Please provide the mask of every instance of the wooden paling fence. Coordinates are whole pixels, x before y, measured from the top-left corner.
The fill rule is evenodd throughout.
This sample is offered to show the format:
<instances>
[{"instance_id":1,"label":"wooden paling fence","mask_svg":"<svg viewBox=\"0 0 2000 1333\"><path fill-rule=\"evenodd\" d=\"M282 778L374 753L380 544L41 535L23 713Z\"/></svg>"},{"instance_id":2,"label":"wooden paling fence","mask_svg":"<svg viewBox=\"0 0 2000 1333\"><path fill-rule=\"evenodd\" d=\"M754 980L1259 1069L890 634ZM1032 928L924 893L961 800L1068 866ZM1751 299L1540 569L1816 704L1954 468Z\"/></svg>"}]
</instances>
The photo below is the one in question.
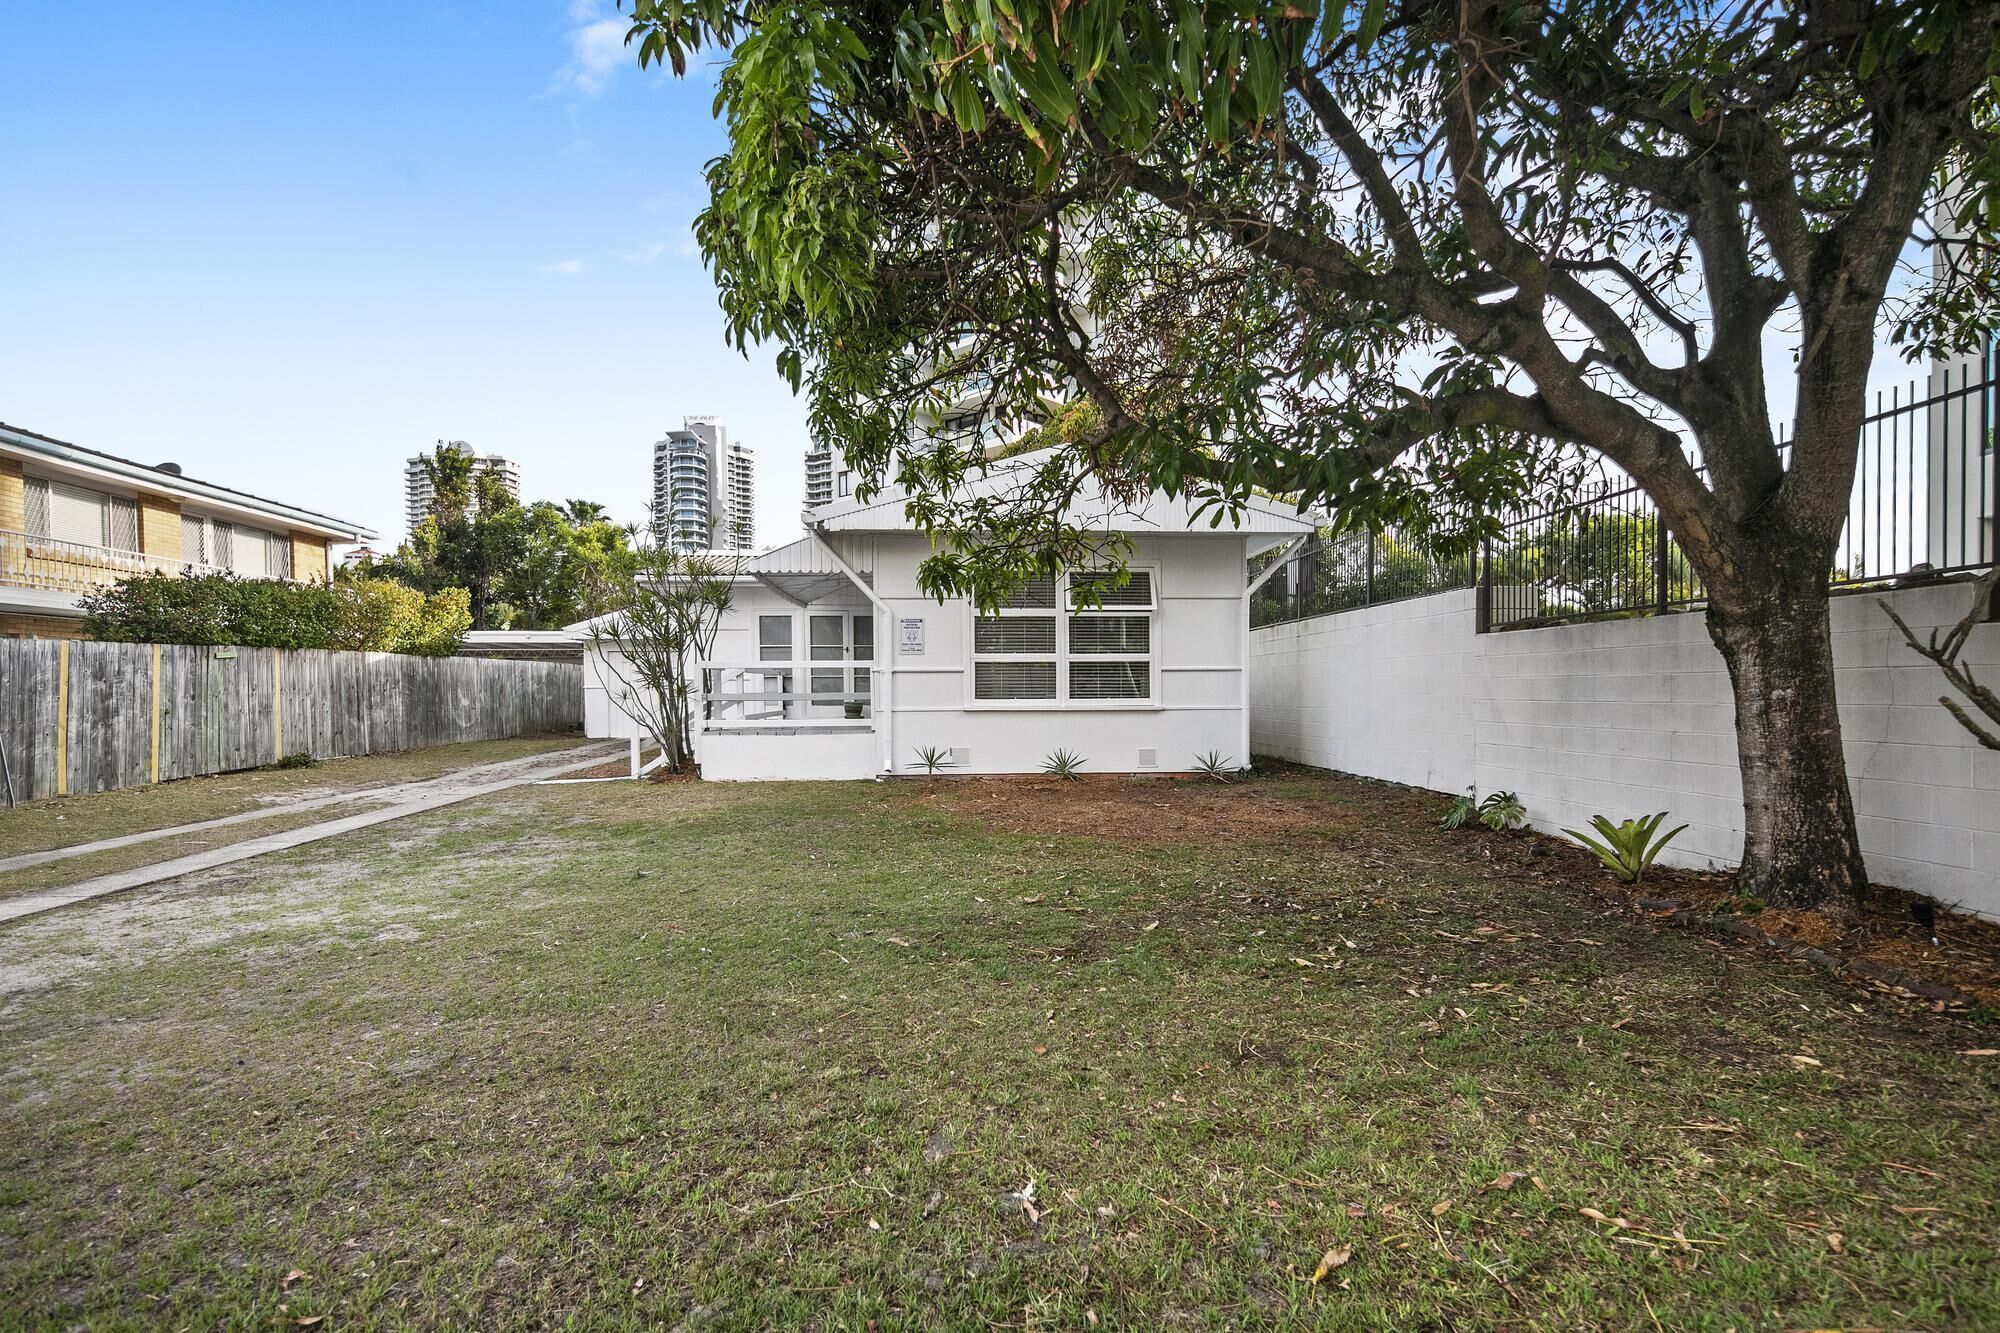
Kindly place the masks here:
<instances>
[{"instance_id":1,"label":"wooden paling fence","mask_svg":"<svg viewBox=\"0 0 2000 1333\"><path fill-rule=\"evenodd\" d=\"M433 658L371 653L66 641L0 639L0 737L16 800L110 790L176 778L254 768L300 752L324 758L577 729L582 726L582 669L578 664L451 657Z\"/></svg>"}]
</instances>

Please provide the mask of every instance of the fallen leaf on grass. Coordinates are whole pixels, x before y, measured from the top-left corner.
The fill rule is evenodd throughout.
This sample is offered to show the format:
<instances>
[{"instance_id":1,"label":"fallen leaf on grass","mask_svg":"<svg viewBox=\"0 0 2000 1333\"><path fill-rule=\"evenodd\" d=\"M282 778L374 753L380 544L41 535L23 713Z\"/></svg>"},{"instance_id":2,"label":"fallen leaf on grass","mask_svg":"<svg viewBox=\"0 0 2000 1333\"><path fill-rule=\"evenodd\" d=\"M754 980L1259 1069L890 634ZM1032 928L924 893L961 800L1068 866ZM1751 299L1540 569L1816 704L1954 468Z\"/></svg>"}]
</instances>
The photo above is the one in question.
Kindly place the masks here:
<instances>
[{"instance_id":1,"label":"fallen leaf on grass","mask_svg":"<svg viewBox=\"0 0 2000 1333\"><path fill-rule=\"evenodd\" d=\"M1581 1215L1592 1221L1620 1229L1631 1229L1633 1224L1627 1219L1621 1216L1611 1217L1592 1207L1583 1207L1578 1210Z\"/></svg>"},{"instance_id":2,"label":"fallen leaf on grass","mask_svg":"<svg viewBox=\"0 0 2000 1333\"><path fill-rule=\"evenodd\" d=\"M1367 1212L1365 1206L1358 1203L1347 1203L1345 1207L1346 1215L1351 1218L1358 1218L1365 1217Z\"/></svg>"},{"instance_id":3,"label":"fallen leaf on grass","mask_svg":"<svg viewBox=\"0 0 2000 1333\"><path fill-rule=\"evenodd\" d=\"M1351 1258L1352 1246L1344 1246L1336 1249L1329 1249L1324 1252L1309 1280L1313 1284L1319 1283L1333 1271L1345 1265Z\"/></svg>"},{"instance_id":4,"label":"fallen leaf on grass","mask_svg":"<svg viewBox=\"0 0 2000 1333\"><path fill-rule=\"evenodd\" d=\"M1826 1237L1827 1244L1830 1251L1837 1255L1845 1255L1844 1240L1843 1234L1838 1232L1828 1232Z\"/></svg>"},{"instance_id":5,"label":"fallen leaf on grass","mask_svg":"<svg viewBox=\"0 0 2000 1333\"><path fill-rule=\"evenodd\" d=\"M1803 1066L1818 1068L1823 1067L1823 1062L1813 1057L1794 1053L1787 1058L1793 1062Z\"/></svg>"},{"instance_id":6,"label":"fallen leaf on grass","mask_svg":"<svg viewBox=\"0 0 2000 1333\"><path fill-rule=\"evenodd\" d=\"M302 1316L292 1319L291 1322L294 1326L308 1328L314 1327L323 1322L325 1315L313 1315L311 1316Z\"/></svg>"},{"instance_id":7,"label":"fallen leaf on grass","mask_svg":"<svg viewBox=\"0 0 2000 1333\"><path fill-rule=\"evenodd\" d=\"M287 1290L295 1283L306 1278L308 1275L304 1270L292 1269L281 1279L281 1291Z\"/></svg>"},{"instance_id":8,"label":"fallen leaf on grass","mask_svg":"<svg viewBox=\"0 0 2000 1333\"><path fill-rule=\"evenodd\" d=\"M2000 1048L1976 1048L1962 1050L1958 1053L1963 1056L1972 1057L2000 1057Z\"/></svg>"},{"instance_id":9,"label":"fallen leaf on grass","mask_svg":"<svg viewBox=\"0 0 2000 1333\"><path fill-rule=\"evenodd\" d=\"M1154 920L1142 928L1142 933L1150 932L1158 928L1160 921Z\"/></svg>"},{"instance_id":10,"label":"fallen leaf on grass","mask_svg":"<svg viewBox=\"0 0 2000 1333\"><path fill-rule=\"evenodd\" d=\"M871 1216L867 1220L867 1227L872 1231L881 1231L881 1225L877 1219Z\"/></svg>"},{"instance_id":11,"label":"fallen leaf on grass","mask_svg":"<svg viewBox=\"0 0 2000 1333\"><path fill-rule=\"evenodd\" d=\"M1485 1190L1504 1191L1510 1190L1517 1182L1525 1177L1527 1173L1516 1171L1509 1171L1503 1173L1483 1187Z\"/></svg>"},{"instance_id":12,"label":"fallen leaf on grass","mask_svg":"<svg viewBox=\"0 0 2000 1333\"><path fill-rule=\"evenodd\" d=\"M1452 1203L1448 1200L1443 1200L1432 1206L1430 1211L1432 1218L1440 1217L1450 1210Z\"/></svg>"},{"instance_id":13,"label":"fallen leaf on grass","mask_svg":"<svg viewBox=\"0 0 2000 1333\"><path fill-rule=\"evenodd\" d=\"M885 936L885 941L902 948L908 948L913 947L910 941L897 936Z\"/></svg>"},{"instance_id":14,"label":"fallen leaf on grass","mask_svg":"<svg viewBox=\"0 0 2000 1333\"><path fill-rule=\"evenodd\" d=\"M1021 898L1021 902L1028 905L1043 903L1046 899L1046 895L1034 895Z\"/></svg>"},{"instance_id":15,"label":"fallen leaf on grass","mask_svg":"<svg viewBox=\"0 0 2000 1333\"><path fill-rule=\"evenodd\" d=\"M1032 1049L1034 1054L1038 1056L1042 1056L1047 1054L1048 1050L1048 1046L1037 1044Z\"/></svg>"}]
</instances>

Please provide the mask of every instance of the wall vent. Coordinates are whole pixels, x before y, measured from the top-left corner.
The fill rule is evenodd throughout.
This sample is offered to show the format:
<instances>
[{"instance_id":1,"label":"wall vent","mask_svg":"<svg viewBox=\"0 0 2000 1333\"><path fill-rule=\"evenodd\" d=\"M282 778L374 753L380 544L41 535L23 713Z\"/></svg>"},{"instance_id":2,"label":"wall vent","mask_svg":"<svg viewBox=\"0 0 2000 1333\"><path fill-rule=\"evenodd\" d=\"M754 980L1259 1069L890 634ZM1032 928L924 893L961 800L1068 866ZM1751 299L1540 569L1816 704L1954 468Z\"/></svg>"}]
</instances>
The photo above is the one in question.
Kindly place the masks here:
<instances>
[{"instance_id":1,"label":"wall vent","mask_svg":"<svg viewBox=\"0 0 2000 1333\"><path fill-rule=\"evenodd\" d=\"M953 747L950 752L951 756L951 764L956 767L969 767L972 760L972 753L969 747Z\"/></svg>"},{"instance_id":2,"label":"wall vent","mask_svg":"<svg viewBox=\"0 0 2000 1333\"><path fill-rule=\"evenodd\" d=\"M1156 748L1139 748L1138 753L1138 767L1142 769L1158 768L1158 752Z\"/></svg>"}]
</instances>

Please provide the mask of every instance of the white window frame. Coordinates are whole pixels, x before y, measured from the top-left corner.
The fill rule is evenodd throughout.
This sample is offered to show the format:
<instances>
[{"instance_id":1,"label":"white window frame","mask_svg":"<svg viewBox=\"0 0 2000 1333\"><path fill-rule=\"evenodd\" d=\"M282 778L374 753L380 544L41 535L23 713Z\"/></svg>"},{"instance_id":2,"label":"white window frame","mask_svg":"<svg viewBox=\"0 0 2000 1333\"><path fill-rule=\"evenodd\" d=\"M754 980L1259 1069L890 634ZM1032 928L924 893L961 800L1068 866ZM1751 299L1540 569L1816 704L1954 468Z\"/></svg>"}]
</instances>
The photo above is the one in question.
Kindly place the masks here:
<instances>
[{"instance_id":1,"label":"white window frame","mask_svg":"<svg viewBox=\"0 0 2000 1333\"><path fill-rule=\"evenodd\" d=\"M1055 607L1003 607L989 614L996 618L1052 618L1056 619L1055 653L989 653L976 650L977 622L984 617L968 600L964 626L967 665L964 674L964 706L970 710L1021 711L1160 711L1158 651L1161 578L1158 564L1134 563L1127 568L1150 579L1151 598L1143 605L1074 606L1073 577L1101 572L1093 569L1065 570L1056 576ZM1070 692L1070 627L1073 620L1114 616L1144 616L1148 621L1148 652L1141 654L1076 654L1088 662L1130 661L1146 663L1147 695L1143 698L1072 698ZM981 662L1054 662L1056 685L1054 697L1006 700L977 698L977 665Z\"/></svg>"}]
</instances>

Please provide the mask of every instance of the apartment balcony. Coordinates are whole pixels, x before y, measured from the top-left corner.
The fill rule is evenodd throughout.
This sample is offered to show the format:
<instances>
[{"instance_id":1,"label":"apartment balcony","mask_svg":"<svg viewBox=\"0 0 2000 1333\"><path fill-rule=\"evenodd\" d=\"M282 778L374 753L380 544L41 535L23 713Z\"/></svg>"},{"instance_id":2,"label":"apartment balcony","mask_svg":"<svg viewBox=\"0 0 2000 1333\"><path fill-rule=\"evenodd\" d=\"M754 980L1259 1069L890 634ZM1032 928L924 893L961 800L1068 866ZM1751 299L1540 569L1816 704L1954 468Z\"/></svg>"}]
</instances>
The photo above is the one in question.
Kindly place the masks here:
<instances>
[{"instance_id":1,"label":"apartment balcony","mask_svg":"<svg viewBox=\"0 0 2000 1333\"><path fill-rule=\"evenodd\" d=\"M13 609L57 612L73 610L78 597L133 576L156 571L174 573L186 571L198 574L228 572L217 567L185 562L175 558L0 530L0 601Z\"/></svg>"}]
</instances>

